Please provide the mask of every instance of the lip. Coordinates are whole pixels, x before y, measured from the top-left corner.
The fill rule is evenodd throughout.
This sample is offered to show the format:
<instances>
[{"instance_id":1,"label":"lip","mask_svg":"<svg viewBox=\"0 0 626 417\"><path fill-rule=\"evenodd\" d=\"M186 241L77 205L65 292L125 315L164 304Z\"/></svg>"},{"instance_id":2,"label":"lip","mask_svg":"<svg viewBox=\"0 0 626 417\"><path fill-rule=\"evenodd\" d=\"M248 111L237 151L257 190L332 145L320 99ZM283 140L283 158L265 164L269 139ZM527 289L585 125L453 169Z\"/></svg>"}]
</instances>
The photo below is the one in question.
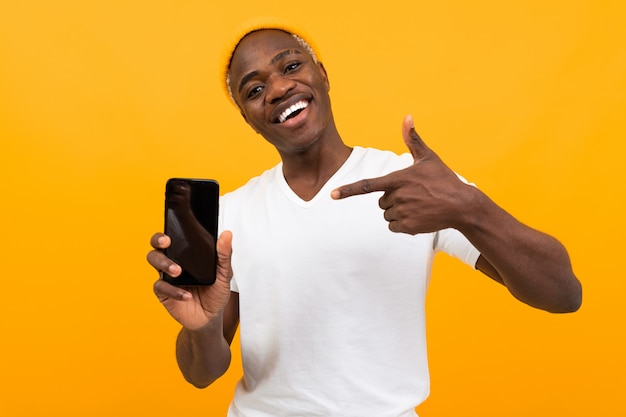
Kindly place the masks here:
<instances>
[{"instance_id":1,"label":"lip","mask_svg":"<svg viewBox=\"0 0 626 417\"><path fill-rule=\"evenodd\" d=\"M301 94L297 94L280 103L273 111L270 119L271 123L276 124L283 125L292 119L289 119L282 123L279 122L279 116L287 109L293 105L301 101L306 101L310 107L312 99L311 97ZM308 107L303 109L299 115L294 118L295 119L300 118L300 115L307 112Z\"/></svg>"},{"instance_id":2,"label":"lip","mask_svg":"<svg viewBox=\"0 0 626 417\"><path fill-rule=\"evenodd\" d=\"M279 128L286 129L293 129L301 126L306 120L309 110L309 106L300 111L300 113L295 116L288 119L281 123L276 124Z\"/></svg>"}]
</instances>

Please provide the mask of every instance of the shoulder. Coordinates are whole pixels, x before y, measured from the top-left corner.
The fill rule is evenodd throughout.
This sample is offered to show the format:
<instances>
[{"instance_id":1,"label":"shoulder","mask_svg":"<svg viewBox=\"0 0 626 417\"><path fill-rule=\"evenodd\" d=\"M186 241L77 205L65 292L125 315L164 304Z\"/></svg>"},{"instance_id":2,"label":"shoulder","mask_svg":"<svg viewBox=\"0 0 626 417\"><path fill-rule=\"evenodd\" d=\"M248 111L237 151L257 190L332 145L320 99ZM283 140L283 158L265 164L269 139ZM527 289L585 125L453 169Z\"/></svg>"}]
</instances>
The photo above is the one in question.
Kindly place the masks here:
<instances>
[{"instance_id":1,"label":"shoulder","mask_svg":"<svg viewBox=\"0 0 626 417\"><path fill-rule=\"evenodd\" d=\"M250 179L246 184L232 191L226 193L220 197L220 204L221 206L230 204L251 198L255 195L266 193L275 183L276 172L281 170L281 164L279 164Z\"/></svg>"},{"instance_id":2,"label":"shoulder","mask_svg":"<svg viewBox=\"0 0 626 417\"><path fill-rule=\"evenodd\" d=\"M397 154L391 151L372 148L355 147L353 152L355 152L357 156L357 160L355 165L358 169L362 169L377 175L384 175L394 171L408 167L414 162L412 155L409 153Z\"/></svg>"},{"instance_id":3,"label":"shoulder","mask_svg":"<svg viewBox=\"0 0 626 417\"><path fill-rule=\"evenodd\" d=\"M406 168L414 163L414 157L409 153L397 154L388 150L382 150L374 148L367 148L355 147L354 149L358 154L358 162L354 165L365 169L378 171L378 175L385 175L391 172ZM459 179L463 182L470 185L475 186L475 184L469 181L459 174L455 172Z\"/></svg>"}]
</instances>

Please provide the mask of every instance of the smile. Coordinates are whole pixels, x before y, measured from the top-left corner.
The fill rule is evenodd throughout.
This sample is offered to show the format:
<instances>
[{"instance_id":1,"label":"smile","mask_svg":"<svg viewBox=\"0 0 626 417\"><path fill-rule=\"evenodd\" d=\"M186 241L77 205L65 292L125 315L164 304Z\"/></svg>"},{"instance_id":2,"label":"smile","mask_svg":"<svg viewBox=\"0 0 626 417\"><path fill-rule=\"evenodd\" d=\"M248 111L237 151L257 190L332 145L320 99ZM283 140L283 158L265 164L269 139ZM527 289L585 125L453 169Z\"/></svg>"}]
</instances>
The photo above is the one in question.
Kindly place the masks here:
<instances>
[{"instance_id":1,"label":"smile","mask_svg":"<svg viewBox=\"0 0 626 417\"><path fill-rule=\"evenodd\" d=\"M283 111L278 117L278 122L281 123L285 122L287 120L296 116L304 109L308 107L309 101L301 100L291 106Z\"/></svg>"}]
</instances>

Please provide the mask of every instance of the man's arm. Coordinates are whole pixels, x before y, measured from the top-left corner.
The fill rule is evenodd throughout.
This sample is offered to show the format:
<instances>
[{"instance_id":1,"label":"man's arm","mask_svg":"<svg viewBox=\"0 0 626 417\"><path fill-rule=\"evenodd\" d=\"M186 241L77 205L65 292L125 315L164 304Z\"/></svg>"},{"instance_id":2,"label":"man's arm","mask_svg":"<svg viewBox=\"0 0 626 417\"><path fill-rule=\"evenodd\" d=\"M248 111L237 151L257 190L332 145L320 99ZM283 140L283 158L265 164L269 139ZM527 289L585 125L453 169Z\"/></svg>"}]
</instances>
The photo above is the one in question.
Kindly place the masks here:
<instances>
[{"instance_id":1,"label":"man's arm","mask_svg":"<svg viewBox=\"0 0 626 417\"><path fill-rule=\"evenodd\" d=\"M574 312L580 307L582 300L582 289L580 283L573 273L568 253L562 244L552 237L522 224L490 200L485 194L470 186L467 219L457 227L481 253L476 265L477 269L504 285L518 299L534 307L556 313Z\"/></svg>"},{"instance_id":2,"label":"man's arm","mask_svg":"<svg viewBox=\"0 0 626 417\"><path fill-rule=\"evenodd\" d=\"M223 313L200 329L194 330L183 327L178 336L176 344L176 356L180 370L187 381L198 388L204 388L212 383L225 373L230 364L231 356L230 345L234 337L238 323L238 293L231 292L230 299Z\"/></svg>"},{"instance_id":3,"label":"man's arm","mask_svg":"<svg viewBox=\"0 0 626 417\"><path fill-rule=\"evenodd\" d=\"M414 165L379 178L366 179L334 189L331 196L336 199L377 191L385 192L378 202L391 231L412 234L432 232L452 227L462 232L481 253L476 268L506 286L515 297L532 306L552 312L569 312L577 310L581 304L582 292L580 283L573 273L569 257L564 247L552 237L522 224L496 204L478 189L461 181L421 139L414 130L412 117L406 116L403 125L403 137L414 158Z\"/></svg>"},{"instance_id":4,"label":"man's arm","mask_svg":"<svg viewBox=\"0 0 626 417\"><path fill-rule=\"evenodd\" d=\"M231 359L230 344L236 331L239 319L238 294L230 291L230 283L233 274L230 262L232 251L232 234L224 231L217 241L218 260L216 281L213 285L203 286L192 286L184 288L174 286L161 279L155 282L154 291L160 301L173 318L179 322L183 327L178 336L176 347L176 355L179 366L186 380L200 388L206 387L217 379L228 369ZM181 274L181 268L162 252L170 243L169 237L159 233L152 236L151 243L154 249L148 255L148 261L156 270L165 272L174 278Z\"/></svg>"}]
</instances>

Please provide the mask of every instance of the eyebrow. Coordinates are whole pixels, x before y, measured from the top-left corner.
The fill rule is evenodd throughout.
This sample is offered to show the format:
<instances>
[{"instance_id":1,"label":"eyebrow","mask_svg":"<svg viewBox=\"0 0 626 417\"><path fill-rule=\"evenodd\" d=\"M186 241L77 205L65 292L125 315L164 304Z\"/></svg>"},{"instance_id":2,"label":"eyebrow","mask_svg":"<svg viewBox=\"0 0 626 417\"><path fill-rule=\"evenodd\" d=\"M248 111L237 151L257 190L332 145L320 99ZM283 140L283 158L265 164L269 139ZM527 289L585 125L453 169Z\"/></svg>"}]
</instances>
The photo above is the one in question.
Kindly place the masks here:
<instances>
[{"instance_id":1,"label":"eyebrow","mask_svg":"<svg viewBox=\"0 0 626 417\"><path fill-rule=\"evenodd\" d=\"M294 49L290 49L277 53L270 61L270 65L274 64L286 56L293 54L302 54L299 50ZM260 73L257 71L253 71L243 76L240 82L238 87L238 91L241 92L245 84L251 79L258 75Z\"/></svg>"},{"instance_id":2,"label":"eyebrow","mask_svg":"<svg viewBox=\"0 0 626 417\"><path fill-rule=\"evenodd\" d=\"M274 56L270 62L270 64L274 64L281 59L288 55L293 54L298 54L302 53L298 50L292 49L288 50L286 50L281 52Z\"/></svg>"}]
</instances>

